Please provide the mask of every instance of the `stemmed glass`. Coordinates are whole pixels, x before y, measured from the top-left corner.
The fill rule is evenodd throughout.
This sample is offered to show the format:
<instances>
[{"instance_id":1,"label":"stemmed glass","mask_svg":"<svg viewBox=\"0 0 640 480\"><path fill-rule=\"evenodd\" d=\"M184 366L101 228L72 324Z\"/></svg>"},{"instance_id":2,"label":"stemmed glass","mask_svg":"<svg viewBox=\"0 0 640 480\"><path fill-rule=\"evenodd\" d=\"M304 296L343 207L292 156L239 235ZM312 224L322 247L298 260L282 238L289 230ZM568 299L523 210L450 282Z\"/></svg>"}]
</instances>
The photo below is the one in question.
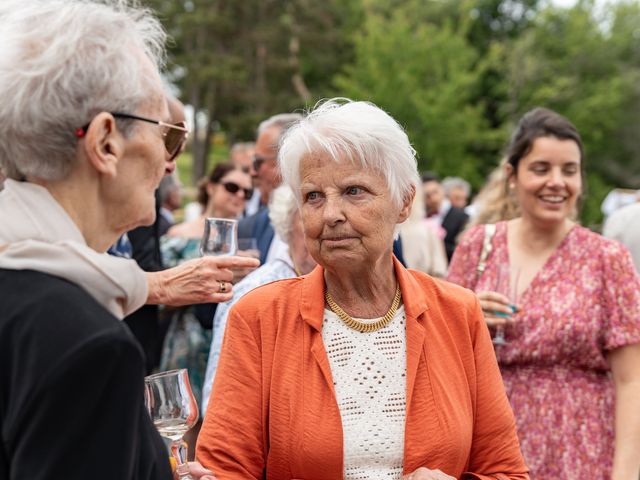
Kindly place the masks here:
<instances>
[{"instance_id":1,"label":"stemmed glass","mask_svg":"<svg viewBox=\"0 0 640 480\"><path fill-rule=\"evenodd\" d=\"M519 268L503 264L498 266L496 277L496 284L495 291L503 294L509 298L512 314L515 314L516 310L518 289L518 284L520 273ZM502 346L508 343L505 337L505 329L504 325L497 325L495 335L492 340L494 345L498 346ZM501 312L494 312L494 315L510 319L511 315Z\"/></svg>"},{"instance_id":2,"label":"stemmed glass","mask_svg":"<svg viewBox=\"0 0 640 480\"><path fill-rule=\"evenodd\" d=\"M187 462L187 444L183 440L184 434L197 423L199 413L197 403L194 397L189 382L187 369L180 369L159 373L145 377L145 404L154 423L161 436L171 439L171 454L177 463L176 472L180 480L194 480L190 474Z\"/></svg>"},{"instance_id":3,"label":"stemmed glass","mask_svg":"<svg viewBox=\"0 0 640 480\"><path fill-rule=\"evenodd\" d=\"M202 255L226 256L235 255L237 251L237 220L232 219L218 218L211 217L205 219L205 224L204 233L201 242L200 250Z\"/></svg>"}]
</instances>

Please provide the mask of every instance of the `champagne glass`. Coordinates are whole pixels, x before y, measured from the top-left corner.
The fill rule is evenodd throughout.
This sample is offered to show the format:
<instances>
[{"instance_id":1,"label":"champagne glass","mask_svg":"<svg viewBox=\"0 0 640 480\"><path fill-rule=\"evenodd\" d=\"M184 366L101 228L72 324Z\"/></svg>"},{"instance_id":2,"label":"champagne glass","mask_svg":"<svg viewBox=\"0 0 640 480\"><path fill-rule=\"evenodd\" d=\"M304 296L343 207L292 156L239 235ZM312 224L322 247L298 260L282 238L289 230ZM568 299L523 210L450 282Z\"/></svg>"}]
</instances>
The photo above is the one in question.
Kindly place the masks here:
<instances>
[{"instance_id":1,"label":"champagne glass","mask_svg":"<svg viewBox=\"0 0 640 480\"><path fill-rule=\"evenodd\" d=\"M518 284L520 273L519 268L504 264L498 266L496 274L496 282L495 291L503 294L508 297L513 315L516 312ZM494 345L498 346L502 346L508 343L505 337L505 325L497 325L495 335L492 340ZM494 312L494 315L506 318L510 318L511 315L501 312Z\"/></svg>"},{"instance_id":2,"label":"champagne glass","mask_svg":"<svg viewBox=\"0 0 640 480\"><path fill-rule=\"evenodd\" d=\"M154 423L161 436L171 439L171 453L177 463L176 472L180 480L194 480L190 474L187 462L187 444L183 440L184 434L195 425L198 419L198 407L190 386L187 369L181 369L158 373L145 377L145 404Z\"/></svg>"},{"instance_id":3,"label":"champagne glass","mask_svg":"<svg viewBox=\"0 0 640 480\"><path fill-rule=\"evenodd\" d=\"M205 223L204 234L202 238L200 250L202 255L226 256L235 255L237 250L237 220L232 219L218 218L211 217L205 219Z\"/></svg>"}]
</instances>

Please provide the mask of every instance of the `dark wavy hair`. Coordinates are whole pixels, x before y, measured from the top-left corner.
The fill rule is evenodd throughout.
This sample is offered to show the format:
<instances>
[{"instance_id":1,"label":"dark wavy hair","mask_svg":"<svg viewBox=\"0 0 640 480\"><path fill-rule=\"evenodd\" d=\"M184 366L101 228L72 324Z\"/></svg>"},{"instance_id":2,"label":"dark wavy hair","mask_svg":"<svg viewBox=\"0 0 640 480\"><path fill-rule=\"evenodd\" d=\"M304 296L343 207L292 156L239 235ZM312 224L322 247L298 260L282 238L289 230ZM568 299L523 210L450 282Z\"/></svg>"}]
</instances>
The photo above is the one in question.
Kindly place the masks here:
<instances>
[{"instance_id":1,"label":"dark wavy hair","mask_svg":"<svg viewBox=\"0 0 640 480\"><path fill-rule=\"evenodd\" d=\"M202 205L203 209L207 206L209 200L209 196L207 192L207 185L210 183L216 184L230 172L237 169L237 167L231 163L225 162L226 163L221 163L215 166L208 176L200 180L198 184L198 190L197 201Z\"/></svg>"}]
</instances>

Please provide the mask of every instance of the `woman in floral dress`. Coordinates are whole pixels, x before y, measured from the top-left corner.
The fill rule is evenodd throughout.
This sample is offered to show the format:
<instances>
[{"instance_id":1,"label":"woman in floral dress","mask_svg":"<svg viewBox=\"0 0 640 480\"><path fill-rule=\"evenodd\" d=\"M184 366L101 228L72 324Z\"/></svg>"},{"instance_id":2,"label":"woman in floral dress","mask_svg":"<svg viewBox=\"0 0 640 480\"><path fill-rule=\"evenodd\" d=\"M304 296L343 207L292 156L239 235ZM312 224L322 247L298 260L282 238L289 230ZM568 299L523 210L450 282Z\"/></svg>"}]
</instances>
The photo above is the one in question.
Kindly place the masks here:
<instances>
[{"instance_id":1,"label":"woman in floral dress","mask_svg":"<svg viewBox=\"0 0 640 480\"><path fill-rule=\"evenodd\" d=\"M477 291L490 330L504 329L506 344L495 346L508 396L515 414L523 453L533 480L621 479L638 480L640 472L640 291L640 281L628 252L621 244L604 238L576 224L571 218L583 189L583 151L580 136L567 119L547 109L534 109L522 118L507 150L507 188L515 194L521 207L521 217L497 224L484 272L476 273L485 237L485 225L474 226L462 238L451 262L448 280ZM510 269L508 291L497 292L498 277L506 264ZM515 294L516 302L507 295L510 289Z\"/></svg>"}]
</instances>

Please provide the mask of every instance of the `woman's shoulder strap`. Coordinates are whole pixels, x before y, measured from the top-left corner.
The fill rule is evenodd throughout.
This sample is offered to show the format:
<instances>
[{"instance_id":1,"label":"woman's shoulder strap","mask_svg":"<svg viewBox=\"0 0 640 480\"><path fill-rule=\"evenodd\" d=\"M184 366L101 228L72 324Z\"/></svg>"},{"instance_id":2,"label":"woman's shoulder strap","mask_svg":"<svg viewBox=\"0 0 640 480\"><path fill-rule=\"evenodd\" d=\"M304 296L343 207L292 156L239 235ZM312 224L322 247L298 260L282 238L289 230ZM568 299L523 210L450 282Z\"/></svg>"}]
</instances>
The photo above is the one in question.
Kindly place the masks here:
<instances>
[{"instance_id":1,"label":"woman's shoulder strap","mask_svg":"<svg viewBox=\"0 0 640 480\"><path fill-rule=\"evenodd\" d=\"M485 224L484 227L484 238L482 248L476 270L478 279L482 274L486 267L486 262L488 257L491 252L493 247L492 240L496 232L496 224Z\"/></svg>"}]
</instances>

